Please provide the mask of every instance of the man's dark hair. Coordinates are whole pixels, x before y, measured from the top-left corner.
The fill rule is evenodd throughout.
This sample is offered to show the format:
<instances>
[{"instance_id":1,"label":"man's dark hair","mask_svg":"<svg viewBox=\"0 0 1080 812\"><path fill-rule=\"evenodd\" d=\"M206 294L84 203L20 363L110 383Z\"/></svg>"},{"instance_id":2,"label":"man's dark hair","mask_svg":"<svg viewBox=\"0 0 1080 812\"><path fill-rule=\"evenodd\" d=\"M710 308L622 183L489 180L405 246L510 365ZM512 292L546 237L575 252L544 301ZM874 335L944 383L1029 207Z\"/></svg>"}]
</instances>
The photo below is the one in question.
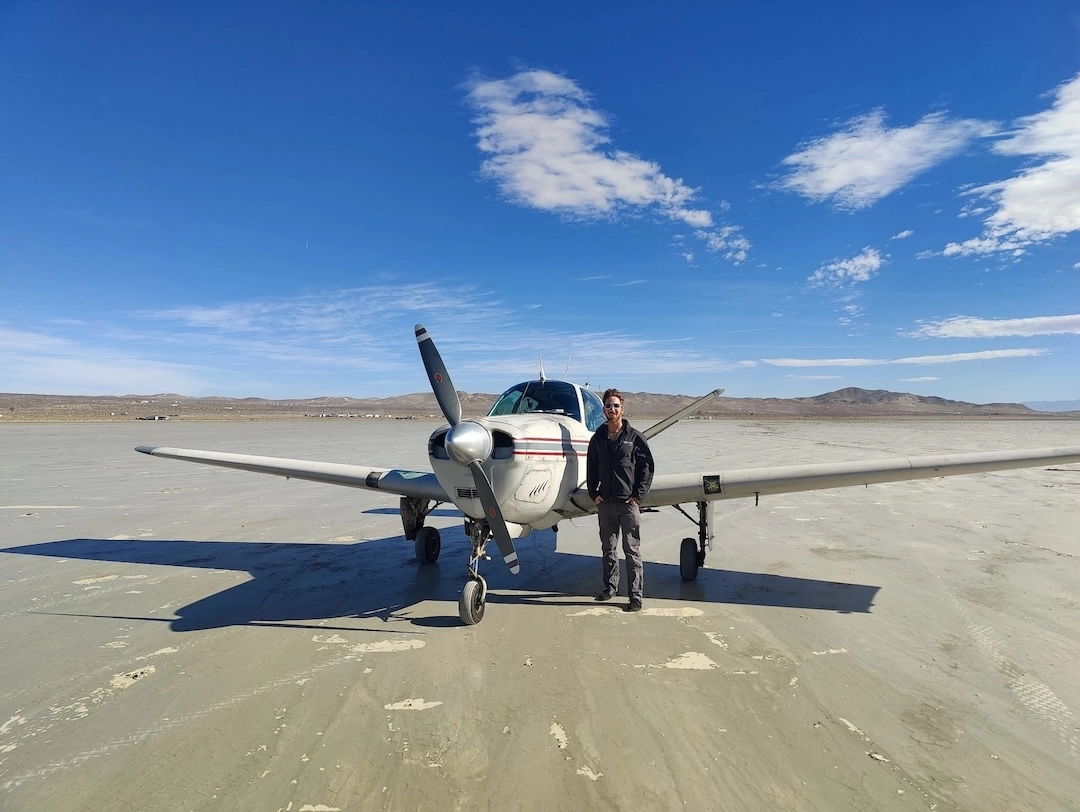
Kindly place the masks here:
<instances>
[{"instance_id":1,"label":"man's dark hair","mask_svg":"<svg viewBox=\"0 0 1080 812\"><path fill-rule=\"evenodd\" d=\"M625 403L625 398L621 392L615 388L608 388L603 394L602 400L606 405L606 403L610 397L617 397L620 401L620 403Z\"/></svg>"}]
</instances>

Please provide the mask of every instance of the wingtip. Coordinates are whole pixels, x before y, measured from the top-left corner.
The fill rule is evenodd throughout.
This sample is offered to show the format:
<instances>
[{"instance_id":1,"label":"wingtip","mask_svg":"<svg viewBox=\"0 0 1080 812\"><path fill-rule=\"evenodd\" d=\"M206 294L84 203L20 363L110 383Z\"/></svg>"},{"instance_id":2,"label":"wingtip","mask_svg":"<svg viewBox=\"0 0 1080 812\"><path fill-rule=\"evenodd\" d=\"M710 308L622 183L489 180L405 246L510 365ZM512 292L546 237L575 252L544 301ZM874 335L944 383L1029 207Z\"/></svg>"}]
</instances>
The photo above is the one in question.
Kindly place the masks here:
<instances>
[{"instance_id":1,"label":"wingtip","mask_svg":"<svg viewBox=\"0 0 1080 812\"><path fill-rule=\"evenodd\" d=\"M137 452L145 454L153 455L157 447L150 446L146 445L141 445L134 448Z\"/></svg>"}]
</instances>

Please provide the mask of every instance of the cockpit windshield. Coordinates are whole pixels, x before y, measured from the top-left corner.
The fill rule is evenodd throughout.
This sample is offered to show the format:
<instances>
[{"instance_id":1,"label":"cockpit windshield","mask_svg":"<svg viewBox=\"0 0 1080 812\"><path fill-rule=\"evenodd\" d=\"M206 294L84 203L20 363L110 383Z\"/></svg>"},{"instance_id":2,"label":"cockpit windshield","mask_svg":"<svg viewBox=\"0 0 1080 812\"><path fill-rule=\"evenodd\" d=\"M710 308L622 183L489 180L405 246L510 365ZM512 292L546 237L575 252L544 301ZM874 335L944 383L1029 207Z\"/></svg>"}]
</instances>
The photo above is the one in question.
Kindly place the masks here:
<instances>
[{"instance_id":1,"label":"cockpit windshield","mask_svg":"<svg viewBox=\"0 0 1080 812\"><path fill-rule=\"evenodd\" d=\"M535 380L516 385L499 397L489 412L487 416L499 416L515 414L536 413L561 414L582 421L582 410L577 387L565 381Z\"/></svg>"}]
</instances>

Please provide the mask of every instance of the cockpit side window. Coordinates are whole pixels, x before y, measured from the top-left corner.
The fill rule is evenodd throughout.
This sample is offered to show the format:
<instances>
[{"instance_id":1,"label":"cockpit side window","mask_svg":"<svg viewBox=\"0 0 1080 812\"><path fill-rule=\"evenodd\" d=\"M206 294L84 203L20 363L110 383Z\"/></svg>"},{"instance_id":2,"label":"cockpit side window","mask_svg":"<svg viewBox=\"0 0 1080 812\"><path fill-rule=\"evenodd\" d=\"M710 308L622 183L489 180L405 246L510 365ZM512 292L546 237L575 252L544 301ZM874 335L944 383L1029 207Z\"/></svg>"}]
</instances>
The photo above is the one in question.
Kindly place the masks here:
<instances>
[{"instance_id":1,"label":"cockpit side window","mask_svg":"<svg viewBox=\"0 0 1080 812\"><path fill-rule=\"evenodd\" d=\"M517 408L522 396L524 385L518 385L505 392L495 403L490 410L488 416L497 416L513 414L517 413Z\"/></svg>"},{"instance_id":2,"label":"cockpit side window","mask_svg":"<svg viewBox=\"0 0 1080 812\"><path fill-rule=\"evenodd\" d=\"M582 387L581 392L585 408L585 422L588 429L595 432L606 420L603 411L603 405L601 399L594 393Z\"/></svg>"}]
</instances>

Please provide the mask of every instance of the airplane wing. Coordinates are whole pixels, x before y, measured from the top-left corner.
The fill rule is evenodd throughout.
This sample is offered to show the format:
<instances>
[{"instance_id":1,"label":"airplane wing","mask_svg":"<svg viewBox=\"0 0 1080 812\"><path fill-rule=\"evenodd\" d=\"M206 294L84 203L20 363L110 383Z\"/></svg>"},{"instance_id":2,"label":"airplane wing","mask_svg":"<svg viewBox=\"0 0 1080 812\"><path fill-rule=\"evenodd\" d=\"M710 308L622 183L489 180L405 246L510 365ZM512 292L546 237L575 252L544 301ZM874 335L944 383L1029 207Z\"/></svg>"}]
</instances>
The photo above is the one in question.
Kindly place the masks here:
<instances>
[{"instance_id":1,"label":"airplane wing","mask_svg":"<svg viewBox=\"0 0 1080 812\"><path fill-rule=\"evenodd\" d=\"M433 473L371 467L359 464L345 464L167 447L144 446L136 446L136 451L150 455L311 481L379 491L409 497L444 502L450 501Z\"/></svg>"},{"instance_id":2,"label":"airplane wing","mask_svg":"<svg viewBox=\"0 0 1080 812\"><path fill-rule=\"evenodd\" d=\"M779 466L726 470L716 469L703 473L656 474L642 507L653 507L835 488L950 476L1001 470L1080 462L1080 447L1047 448L905 457L859 461ZM596 509L583 487L570 495L572 507L562 512L568 518L594 513Z\"/></svg>"},{"instance_id":3,"label":"airplane wing","mask_svg":"<svg viewBox=\"0 0 1080 812\"><path fill-rule=\"evenodd\" d=\"M906 457L860 461L749 468L691 474L668 474L655 476L649 493L643 503L643 507L668 505L737 498L931 478L1001 470L1080 462L1080 446Z\"/></svg>"}]
</instances>

